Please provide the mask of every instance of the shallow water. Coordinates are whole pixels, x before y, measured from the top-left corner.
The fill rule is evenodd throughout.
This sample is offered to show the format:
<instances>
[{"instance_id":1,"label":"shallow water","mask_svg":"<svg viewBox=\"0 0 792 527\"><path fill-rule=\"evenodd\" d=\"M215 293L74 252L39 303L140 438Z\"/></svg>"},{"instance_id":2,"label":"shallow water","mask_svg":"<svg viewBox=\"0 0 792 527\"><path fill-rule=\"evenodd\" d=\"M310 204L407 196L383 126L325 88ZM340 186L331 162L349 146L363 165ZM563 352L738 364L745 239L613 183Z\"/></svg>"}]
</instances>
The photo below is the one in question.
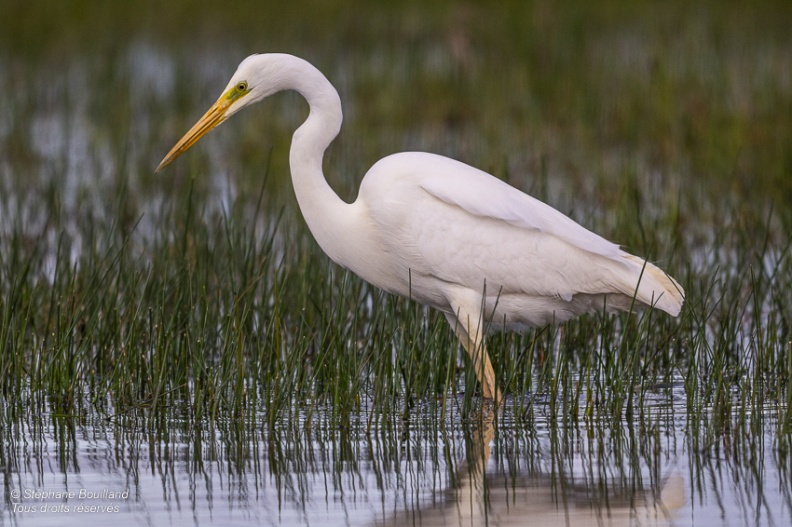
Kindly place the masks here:
<instances>
[{"instance_id":1,"label":"shallow water","mask_svg":"<svg viewBox=\"0 0 792 527\"><path fill-rule=\"evenodd\" d=\"M456 411L461 401L455 401L444 419L431 404L415 407L403 421L375 423L367 433L369 416L364 412L346 426L332 425L322 409L290 428L269 430L259 422L210 423L186 428L179 422L153 423L123 415L109 417L33 415L4 431L2 461L5 491L1 525L107 525L109 521L130 525L525 525L623 525L788 525L792 518L789 459L765 434L748 445L692 445L684 404L664 403L660 397L648 404L644 417L631 423L579 422L576 426L551 416L547 405L536 400L529 418L519 418L526 405L508 399L499 413L487 408L474 411L475 419L464 421Z\"/></svg>"}]
</instances>

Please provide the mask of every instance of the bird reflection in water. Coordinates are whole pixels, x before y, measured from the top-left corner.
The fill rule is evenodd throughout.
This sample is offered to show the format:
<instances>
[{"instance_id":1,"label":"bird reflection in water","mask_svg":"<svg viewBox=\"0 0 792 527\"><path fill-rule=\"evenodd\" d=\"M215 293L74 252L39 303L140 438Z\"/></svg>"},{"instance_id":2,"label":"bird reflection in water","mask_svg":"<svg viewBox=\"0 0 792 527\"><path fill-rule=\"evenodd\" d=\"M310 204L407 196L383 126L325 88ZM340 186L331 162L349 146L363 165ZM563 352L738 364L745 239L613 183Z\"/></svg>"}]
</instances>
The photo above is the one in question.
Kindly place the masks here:
<instances>
[{"instance_id":1,"label":"bird reflection in water","mask_svg":"<svg viewBox=\"0 0 792 527\"><path fill-rule=\"evenodd\" d=\"M547 526L556 525L579 526L658 526L673 525L675 512L685 504L684 478L678 473L671 470L671 475L661 479L655 489L606 488L600 481L597 489L566 481L563 475L542 473L511 474L504 470L488 471L497 425L497 407L485 404L478 419L466 435L466 459L458 464L452 486L446 490L444 498L415 510L408 510L375 524L381 526L417 525L422 526Z\"/></svg>"}]
</instances>

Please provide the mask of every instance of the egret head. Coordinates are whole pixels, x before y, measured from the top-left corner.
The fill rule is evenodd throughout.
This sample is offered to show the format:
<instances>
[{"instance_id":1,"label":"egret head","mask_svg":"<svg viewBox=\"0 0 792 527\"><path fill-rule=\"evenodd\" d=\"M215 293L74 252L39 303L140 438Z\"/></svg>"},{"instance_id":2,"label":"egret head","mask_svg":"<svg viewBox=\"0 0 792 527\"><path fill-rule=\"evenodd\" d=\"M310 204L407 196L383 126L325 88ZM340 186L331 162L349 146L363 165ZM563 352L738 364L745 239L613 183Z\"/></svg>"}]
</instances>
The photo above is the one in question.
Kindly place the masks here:
<instances>
[{"instance_id":1,"label":"egret head","mask_svg":"<svg viewBox=\"0 0 792 527\"><path fill-rule=\"evenodd\" d=\"M210 108L177 143L164 158L155 171L158 172L187 150L209 131L243 108L264 98L282 89L277 81L278 77L277 73L278 65L276 60L269 60L269 55L251 55L242 61L219 98Z\"/></svg>"}]
</instances>

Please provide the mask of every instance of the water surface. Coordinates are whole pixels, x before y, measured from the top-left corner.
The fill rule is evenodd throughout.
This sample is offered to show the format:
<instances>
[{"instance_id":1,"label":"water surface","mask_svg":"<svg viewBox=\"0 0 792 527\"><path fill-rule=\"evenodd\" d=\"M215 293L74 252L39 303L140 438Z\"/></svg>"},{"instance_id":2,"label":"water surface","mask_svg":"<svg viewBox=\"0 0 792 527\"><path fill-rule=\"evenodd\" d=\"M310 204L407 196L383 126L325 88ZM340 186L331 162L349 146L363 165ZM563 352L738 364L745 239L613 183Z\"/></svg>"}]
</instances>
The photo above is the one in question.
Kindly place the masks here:
<instances>
[{"instance_id":1,"label":"water surface","mask_svg":"<svg viewBox=\"0 0 792 527\"><path fill-rule=\"evenodd\" d=\"M107 525L108 521L139 525L523 525L529 520L532 525L787 525L792 518L788 458L774 448L768 434L749 446L723 444L692 447L684 406L652 401L652 410L643 419L613 423L582 422L575 426L550 416L549 406L539 401L528 419L515 419L516 401L508 400L497 416L491 408L478 409L472 418L462 419L453 410L443 419L430 406L415 406L406 419L369 427L366 412L345 427L332 426L320 409L310 420L282 430L269 430L259 422L216 422L185 428L180 422L149 422L129 416L82 416L32 415L3 432L4 525ZM759 457L742 456L741 447Z\"/></svg>"}]
</instances>

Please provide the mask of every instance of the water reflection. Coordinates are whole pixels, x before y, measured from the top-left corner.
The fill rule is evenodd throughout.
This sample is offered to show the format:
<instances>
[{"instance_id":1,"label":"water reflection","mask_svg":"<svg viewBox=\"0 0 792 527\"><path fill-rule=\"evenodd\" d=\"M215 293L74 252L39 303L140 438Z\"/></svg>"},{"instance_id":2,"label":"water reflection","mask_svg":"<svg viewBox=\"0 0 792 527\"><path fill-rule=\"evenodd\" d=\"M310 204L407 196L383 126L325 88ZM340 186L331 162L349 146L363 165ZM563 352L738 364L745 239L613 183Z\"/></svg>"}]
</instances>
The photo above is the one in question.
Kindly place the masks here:
<instances>
[{"instance_id":1,"label":"water reflection","mask_svg":"<svg viewBox=\"0 0 792 527\"><path fill-rule=\"evenodd\" d=\"M432 526L455 525L500 525L566 525L573 526L596 525L670 525L675 513L685 502L684 480L677 472L648 488L623 488L609 484L606 477L590 487L584 475L554 471L558 466L553 462L549 474L529 462L524 472L514 465L517 458L501 452L491 467L492 448L496 433L497 413L492 407L483 409L479 419L465 436L466 458L457 466L454 482L445 492L444 499L413 510L407 510L391 519L376 525L421 525ZM499 442L494 444L502 450L506 442Z\"/></svg>"},{"instance_id":2,"label":"water reflection","mask_svg":"<svg viewBox=\"0 0 792 527\"><path fill-rule=\"evenodd\" d=\"M108 520L145 525L203 525L207 524L262 525L524 525L529 519L532 525L785 525L790 518L789 462L780 449L766 459L735 454L735 449L687 448L684 419L659 419L654 423L581 423L575 426L543 417L539 411L531 421L518 421L508 406L497 414L489 407L468 420L454 414L441 419L432 406L414 409L407 419L379 423L370 428L366 412L343 426L323 418L322 409L314 409L312 419L298 419L273 430L252 419L197 424L175 414L154 418L130 415L101 416L86 412L78 416L58 416L51 413L12 415L5 405L0 453L4 487L4 505L0 525L105 525Z\"/></svg>"}]
</instances>

